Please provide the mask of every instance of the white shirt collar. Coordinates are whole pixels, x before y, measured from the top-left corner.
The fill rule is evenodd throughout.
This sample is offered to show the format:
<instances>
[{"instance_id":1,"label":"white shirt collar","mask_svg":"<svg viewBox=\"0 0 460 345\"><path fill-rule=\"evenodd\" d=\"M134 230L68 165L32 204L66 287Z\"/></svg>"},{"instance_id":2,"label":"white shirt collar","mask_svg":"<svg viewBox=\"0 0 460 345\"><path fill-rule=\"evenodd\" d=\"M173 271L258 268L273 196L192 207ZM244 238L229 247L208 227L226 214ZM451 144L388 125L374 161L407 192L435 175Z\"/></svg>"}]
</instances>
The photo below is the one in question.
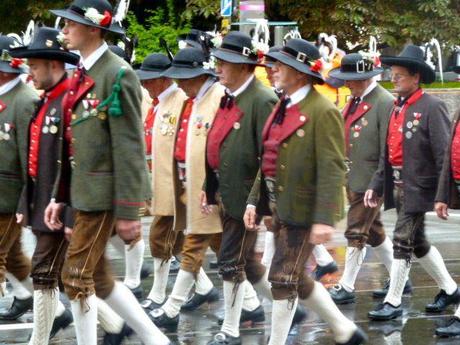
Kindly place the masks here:
<instances>
[{"instance_id":1,"label":"white shirt collar","mask_svg":"<svg viewBox=\"0 0 460 345\"><path fill-rule=\"evenodd\" d=\"M94 66L94 65L109 48L106 42L105 42L86 58L81 57L81 62L84 68L88 71Z\"/></svg>"},{"instance_id":2,"label":"white shirt collar","mask_svg":"<svg viewBox=\"0 0 460 345\"><path fill-rule=\"evenodd\" d=\"M293 105L297 104L301 101L307 96L311 89L311 85L309 84L300 88L291 95L289 97L290 101L287 106L287 108L291 107Z\"/></svg>"},{"instance_id":3,"label":"white shirt collar","mask_svg":"<svg viewBox=\"0 0 460 345\"><path fill-rule=\"evenodd\" d=\"M173 92L178 89L178 87L176 83L172 83L171 85L162 92L160 94L158 97L159 103L155 108L155 111L157 111L160 104Z\"/></svg>"},{"instance_id":4,"label":"white shirt collar","mask_svg":"<svg viewBox=\"0 0 460 345\"><path fill-rule=\"evenodd\" d=\"M235 97L239 96L241 94L246 90L250 83L254 80L255 76L253 73L245 82L242 86L235 91L233 92L229 92L231 91L227 89L227 92L234 96Z\"/></svg>"},{"instance_id":5,"label":"white shirt collar","mask_svg":"<svg viewBox=\"0 0 460 345\"><path fill-rule=\"evenodd\" d=\"M12 90L21 80L19 76L14 79L8 82L1 86L0 87L0 96L5 94Z\"/></svg>"},{"instance_id":6,"label":"white shirt collar","mask_svg":"<svg viewBox=\"0 0 460 345\"><path fill-rule=\"evenodd\" d=\"M200 101L201 99L215 82L214 78L211 77L207 79L200 89L195 98L195 103Z\"/></svg>"},{"instance_id":7,"label":"white shirt collar","mask_svg":"<svg viewBox=\"0 0 460 345\"><path fill-rule=\"evenodd\" d=\"M360 97L361 102L364 98L365 97L370 93L371 93L373 89L377 86L377 83L374 79L371 83L366 89Z\"/></svg>"}]
</instances>

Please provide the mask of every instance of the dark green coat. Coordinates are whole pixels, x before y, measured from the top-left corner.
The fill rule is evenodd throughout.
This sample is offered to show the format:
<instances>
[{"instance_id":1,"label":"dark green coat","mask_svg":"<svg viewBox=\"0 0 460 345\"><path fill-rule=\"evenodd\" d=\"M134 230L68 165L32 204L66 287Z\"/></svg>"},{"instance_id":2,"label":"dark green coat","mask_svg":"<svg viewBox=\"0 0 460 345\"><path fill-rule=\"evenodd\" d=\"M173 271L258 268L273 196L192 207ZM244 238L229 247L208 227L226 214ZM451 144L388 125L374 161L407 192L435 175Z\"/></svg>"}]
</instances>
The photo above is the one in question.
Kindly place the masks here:
<instances>
[{"instance_id":1,"label":"dark green coat","mask_svg":"<svg viewBox=\"0 0 460 345\"><path fill-rule=\"evenodd\" d=\"M281 222L294 226L309 228L312 224L319 223L333 226L340 218L343 212L343 188L345 181L344 146L344 130L343 121L340 113L336 107L316 90L312 89L304 100L296 105L298 112L298 116L292 117L283 136L277 161L276 182L275 186L277 203L277 212ZM247 203L257 205L257 213L263 215L268 213L268 196L262 173L258 173L261 179L255 183ZM273 121L275 112L272 113L264 130L264 138Z\"/></svg>"},{"instance_id":2,"label":"dark green coat","mask_svg":"<svg viewBox=\"0 0 460 345\"><path fill-rule=\"evenodd\" d=\"M345 121L345 131L349 133L349 139L347 151L350 164L350 170L347 175L347 182L350 190L357 193L364 193L366 190L375 172L378 168L380 154L385 149L387 129L389 120L394 102L394 96L378 84L360 103L355 113L350 118ZM348 104L342 113L345 115L348 109Z\"/></svg>"},{"instance_id":3,"label":"dark green coat","mask_svg":"<svg viewBox=\"0 0 460 345\"><path fill-rule=\"evenodd\" d=\"M141 117L141 104L142 94L139 80L130 66L123 60L108 50L102 56L87 73L88 77L82 82L78 91L79 102L71 107L73 111L72 120L72 143L74 154L74 166L71 179L71 199L72 207L84 211L113 211L115 216L120 219L137 219L140 207L150 198L151 190L148 181L147 168L144 151L144 146ZM94 100L102 102L110 96L113 90L117 75L122 67L126 68L125 74L121 81L120 99L122 110L122 115L118 117L110 116L105 108L92 115L83 120L83 115L85 111L85 100Z\"/></svg>"},{"instance_id":4,"label":"dark green coat","mask_svg":"<svg viewBox=\"0 0 460 345\"><path fill-rule=\"evenodd\" d=\"M226 212L235 219L242 219L245 211L247 198L257 175L262 144L261 137L263 128L266 121L278 99L272 90L265 86L255 78L243 93L236 97L235 102L243 114L239 122L239 128L233 128L222 143L220 151L219 181L214 171L207 165L205 188L209 204L216 204L216 193L219 192Z\"/></svg>"},{"instance_id":5,"label":"dark green coat","mask_svg":"<svg viewBox=\"0 0 460 345\"><path fill-rule=\"evenodd\" d=\"M12 213L16 211L23 186L27 177L27 173L26 169L27 165L28 129L29 122L35 111L36 104L39 98L36 92L21 81L15 87L4 95L0 96L0 100L3 104L0 111L0 131L6 133L5 126L12 128L8 131L7 140L0 138L0 213Z\"/></svg>"}]
</instances>

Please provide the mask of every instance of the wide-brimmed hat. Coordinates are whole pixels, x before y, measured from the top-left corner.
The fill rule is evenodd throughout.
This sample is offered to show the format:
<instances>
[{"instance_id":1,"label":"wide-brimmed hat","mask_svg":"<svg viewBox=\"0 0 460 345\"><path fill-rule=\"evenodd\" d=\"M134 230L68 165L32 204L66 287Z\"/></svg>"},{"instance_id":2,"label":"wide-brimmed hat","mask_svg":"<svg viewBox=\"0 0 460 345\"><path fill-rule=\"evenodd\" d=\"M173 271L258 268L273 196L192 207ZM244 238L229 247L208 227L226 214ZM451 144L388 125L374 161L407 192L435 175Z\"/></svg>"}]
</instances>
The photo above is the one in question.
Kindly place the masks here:
<instances>
[{"instance_id":1,"label":"wide-brimmed hat","mask_svg":"<svg viewBox=\"0 0 460 345\"><path fill-rule=\"evenodd\" d=\"M171 61L165 54L159 53L154 53L147 56L142 63L141 67L136 72L140 80L145 80L156 79L162 77L162 73L168 69L171 65Z\"/></svg>"},{"instance_id":2,"label":"wide-brimmed hat","mask_svg":"<svg viewBox=\"0 0 460 345\"><path fill-rule=\"evenodd\" d=\"M24 63L18 59L14 60L10 53L11 50L15 45L20 44L14 38L2 35L0 35L0 72L8 73L17 74L27 73L27 69Z\"/></svg>"},{"instance_id":3,"label":"wide-brimmed hat","mask_svg":"<svg viewBox=\"0 0 460 345\"><path fill-rule=\"evenodd\" d=\"M375 67L373 58L365 58L362 54L358 53L353 53L345 55L342 59L340 67L332 69L329 73L329 76L335 78L346 81L361 80L366 80L383 73L384 69L380 67Z\"/></svg>"},{"instance_id":4,"label":"wide-brimmed hat","mask_svg":"<svg viewBox=\"0 0 460 345\"><path fill-rule=\"evenodd\" d=\"M185 42L188 46L196 48L202 48L202 43L206 38L208 35L207 33L197 29L191 29L189 33L183 34L178 36L177 40Z\"/></svg>"},{"instance_id":5,"label":"wide-brimmed hat","mask_svg":"<svg viewBox=\"0 0 460 345\"><path fill-rule=\"evenodd\" d=\"M429 84L435 81L436 77L436 74L432 67L425 62L425 54L422 48L418 46L412 45L407 45L403 50L398 56L382 56L381 59L382 63L389 66L400 66L415 70L420 73L422 83Z\"/></svg>"},{"instance_id":6,"label":"wide-brimmed hat","mask_svg":"<svg viewBox=\"0 0 460 345\"><path fill-rule=\"evenodd\" d=\"M271 68L273 67L276 60L275 60L269 56L268 55L268 54L277 52L281 51L282 47L281 45L275 45L277 46L270 47L264 59L264 65L267 67Z\"/></svg>"},{"instance_id":7,"label":"wide-brimmed hat","mask_svg":"<svg viewBox=\"0 0 460 345\"><path fill-rule=\"evenodd\" d=\"M212 68L211 70L211 65L206 59L205 54L202 49L189 47L191 48L185 48L179 51L175 56L171 64L171 67L163 73L163 76L170 78L177 79L189 79L197 77L201 75L205 75L216 76Z\"/></svg>"},{"instance_id":8,"label":"wide-brimmed hat","mask_svg":"<svg viewBox=\"0 0 460 345\"><path fill-rule=\"evenodd\" d=\"M124 49L120 47L117 45L109 45L109 47L110 51L121 58L129 63L128 57Z\"/></svg>"},{"instance_id":9,"label":"wide-brimmed hat","mask_svg":"<svg viewBox=\"0 0 460 345\"><path fill-rule=\"evenodd\" d=\"M68 8L51 10L51 12L57 16L85 25L95 27L119 34L124 34L124 30L119 23L113 21L113 14L114 16L113 8L109 1L105 0L74 0Z\"/></svg>"},{"instance_id":10,"label":"wide-brimmed hat","mask_svg":"<svg viewBox=\"0 0 460 345\"><path fill-rule=\"evenodd\" d=\"M231 31L223 38L222 43L219 47L211 51L212 55L216 57L217 59L236 64L243 64L258 65L258 57L256 49L253 47L252 40L250 36L241 32Z\"/></svg>"},{"instance_id":11,"label":"wide-brimmed hat","mask_svg":"<svg viewBox=\"0 0 460 345\"><path fill-rule=\"evenodd\" d=\"M63 48L59 40L60 31L56 29L48 27L40 27L36 33L30 45L23 47L15 48L10 50L10 55L15 58L32 58L61 61L69 64L76 65L79 63L80 57L79 55L72 53Z\"/></svg>"},{"instance_id":12,"label":"wide-brimmed hat","mask_svg":"<svg viewBox=\"0 0 460 345\"><path fill-rule=\"evenodd\" d=\"M315 77L321 85L324 81L324 80L320 72L321 66L320 54L318 48L313 44L303 39L290 39L280 51L266 54L269 58L280 62L293 68L302 73Z\"/></svg>"}]
</instances>

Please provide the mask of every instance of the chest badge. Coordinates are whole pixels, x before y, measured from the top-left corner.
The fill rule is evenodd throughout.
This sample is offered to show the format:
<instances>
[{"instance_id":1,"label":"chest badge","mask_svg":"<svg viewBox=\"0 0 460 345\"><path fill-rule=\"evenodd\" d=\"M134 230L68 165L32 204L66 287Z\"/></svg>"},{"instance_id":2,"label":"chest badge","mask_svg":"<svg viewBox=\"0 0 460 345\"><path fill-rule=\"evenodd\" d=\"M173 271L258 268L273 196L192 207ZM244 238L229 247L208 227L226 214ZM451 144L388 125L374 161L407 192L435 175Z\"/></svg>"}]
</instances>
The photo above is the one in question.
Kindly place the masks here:
<instances>
[{"instance_id":1,"label":"chest badge","mask_svg":"<svg viewBox=\"0 0 460 345\"><path fill-rule=\"evenodd\" d=\"M174 134L175 129L175 125L177 120L175 116L168 112L168 113L163 114L160 118L160 126L159 131L160 129L160 134L164 136L168 135L171 136Z\"/></svg>"},{"instance_id":2,"label":"chest badge","mask_svg":"<svg viewBox=\"0 0 460 345\"><path fill-rule=\"evenodd\" d=\"M235 130L239 130L241 128L241 124L239 122L235 122L233 125L233 127Z\"/></svg>"},{"instance_id":3,"label":"chest badge","mask_svg":"<svg viewBox=\"0 0 460 345\"><path fill-rule=\"evenodd\" d=\"M296 132L296 134L298 137L302 137L301 138L305 136L305 131L303 129L298 129Z\"/></svg>"}]
</instances>

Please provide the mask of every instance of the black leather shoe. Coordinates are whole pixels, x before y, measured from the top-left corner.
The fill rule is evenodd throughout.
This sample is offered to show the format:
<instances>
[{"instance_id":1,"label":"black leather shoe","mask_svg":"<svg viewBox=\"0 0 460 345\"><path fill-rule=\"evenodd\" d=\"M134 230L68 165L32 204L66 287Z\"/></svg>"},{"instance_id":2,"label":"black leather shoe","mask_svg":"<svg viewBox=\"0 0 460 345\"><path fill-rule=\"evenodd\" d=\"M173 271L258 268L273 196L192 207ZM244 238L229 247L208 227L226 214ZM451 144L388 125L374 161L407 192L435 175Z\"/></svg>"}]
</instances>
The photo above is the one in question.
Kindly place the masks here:
<instances>
[{"instance_id":1,"label":"black leather shoe","mask_svg":"<svg viewBox=\"0 0 460 345\"><path fill-rule=\"evenodd\" d=\"M290 331L295 325L299 324L306 319L307 315L306 309L302 306L301 305L297 305L297 307L291 324Z\"/></svg>"},{"instance_id":2,"label":"black leather shoe","mask_svg":"<svg viewBox=\"0 0 460 345\"><path fill-rule=\"evenodd\" d=\"M312 273L312 277L317 281L320 281L322 277L326 275L326 274L330 274L334 273L338 271L338 267L335 261L334 261L329 264L325 266L323 266L317 265L315 269L314 269Z\"/></svg>"},{"instance_id":3,"label":"black leather shoe","mask_svg":"<svg viewBox=\"0 0 460 345\"><path fill-rule=\"evenodd\" d=\"M438 327L435 332L436 335L442 337L451 337L460 336L460 319L456 317L451 318L448 323L445 327Z\"/></svg>"},{"instance_id":4,"label":"black leather shoe","mask_svg":"<svg viewBox=\"0 0 460 345\"><path fill-rule=\"evenodd\" d=\"M125 323L123 326L122 330L118 333L105 333L103 340L103 345L121 345L125 338L127 338L131 335L133 334L133 330Z\"/></svg>"},{"instance_id":5,"label":"black leather shoe","mask_svg":"<svg viewBox=\"0 0 460 345\"><path fill-rule=\"evenodd\" d=\"M388 279L387 279L382 289L378 289L373 291L373 297L376 298L383 298L387 295L389 288L390 284L390 280ZM409 278L404 287L403 294L411 294L413 289L412 284L410 279Z\"/></svg>"},{"instance_id":6,"label":"black leather shoe","mask_svg":"<svg viewBox=\"0 0 460 345\"><path fill-rule=\"evenodd\" d=\"M240 318L240 324L250 321L252 323L261 323L265 321L265 314L262 305L258 305L260 306L258 307L252 311L248 311L244 309L242 309L242 310ZM218 325L222 325L224 321L223 317L218 319Z\"/></svg>"},{"instance_id":7,"label":"black leather shoe","mask_svg":"<svg viewBox=\"0 0 460 345\"><path fill-rule=\"evenodd\" d=\"M457 290L451 295L447 295L447 294L444 290L440 290L440 291L435 297L435 299L433 303L427 304L425 308L426 312L434 313L438 313L442 312L450 305L454 304L458 304L460 301L460 291L457 287Z\"/></svg>"},{"instance_id":8,"label":"black leather shoe","mask_svg":"<svg viewBox=\"0 0 460 345\"><path fill-rule=\"evenodd\" d=\"M356 296L354 292L349 292L344 289L339 283L328 290L330 295L334 302L338 305L353 303L355 303L356 299Z\"/></svg>"},{"instance_id":9,"label":"black leather shoe","mask_svg":"<svg viewBox=\"0 0 460 345\"><path fill-rule=\"evenodd\" d=\"M153 272L153 267L152 269L153 263L143 263L141 270L140 275L141 280L143 280L149 277Z\"/></svg>"},{"instance_id":10,"label":"black leather shoe","mask_svg":"<svg viewBox=\"0 0 460 345\"><path fill-rule=\"evenodd\" d=\"M141 285L138 286L134 288L129 288L138 301L142 301L144 297L144 292Z\"/></svg>"},{"instance_id":11,"label":"black leather shoe","mask_svg":"<svg viewBox=\"0 0 460 345\"><path fill-rule=\"evenodd\" d=\"M365 344L368 340L368 338L366 334L359 328L357 328L355 332L353 334L351 338L347 342L343 343L335 343L338 345L358 345Z\"/></svg>"},{"instance_id":12,"label":"black leather shoe","mask_svg":"<svg viewBox=\"0 0 460 345\"><path fill-rule=\"evenodd\" d=\"M240 345L242 344L241 339L240 337L233 337L223 332L219 332L213 337L215 338L206 344L209 345Z\"/></svg>"},{"instance_id":13,"label":"black leather shoe","mask_svg":"<svg viewBox=\"0 0 460 345\"><path fill-rule=\"evenodd\" d=\"M214 287L205 295L203 295L196 293L194 293L181 308L181 310L186 311L192 311L197 309L202 305L205 303L211 303L215 302L219 300L219 294L218 290Z\"/></svg>"},{"instance_id":14,"label":"black leather shoe","mask_svg":"<svg viewBox=\"0 0 460 345\"><path fill-rule=\"evenodd\" d=\"M153 323L158 327L161 328L165 329L170 332L174 332L178 330L177 329L179 322L179 314L177 315L173 318L168 317L164 311L160 307L159 309L155 309L148 314Z\"/></svg>"},{"instance_id":15,"label":"black leather shoe","mask_svg":"<svg viewBox=\"0 0 460 345\"><path fill-rule=\"evenodd\" d=\"M56 317L53 323L49 339L52 339L59 331L64 329L70 325L73 321L73 317L71 311L67 309L66 308L64 312L61 316Z\"/></svg>"},{"instance_id":16,"label":"black leather shoe","mask_svg":"<svg viewBox=\"0 0 460 345\"><path fill-rule=\"evenodd\" d=\"M146 313L148 313L153 310L156 309L161 308L161 306L166 302L166 298L162 303L157 303L150 299L145 299L145 300L140 303L140 304Z\"/></svg>"},{"instance_id":17,"label":"black leather shoe","mask_svg":"<svg viewBox=\"0 0 460 345\"><path fill-rule=\"evenodd\" d=\"M15 320L23 315L29 310L33 308L33 297L21 300L16 297L14 297L14 299L9 309L0 312L0 320Z\"/></svg>"},{"instance_id":18,"label":"black leather shoe","mask_svg":"<svg viewBox=\"0 0 460 345\"><path fill-rule=\"evenodd\" d=\"M402 316L403 311L401 306L395 307L388 303L382 303L384 304L379 304L379 305L375 310L371 311L368 313L368 317L372 320L379 321L384 321L393 319Z\"/></svg>"},{"instance_id":19,"label":"black leather shoe","mask_svg":"<svg viewBox=\"0 0 460 345\"><path fill-rule=\"evenodd\" d=\"M181 262L178 258L174 256L174 258L170 265L170 273L176 273L178 272L180 268Z\"/></svg>"}]
</instances>

